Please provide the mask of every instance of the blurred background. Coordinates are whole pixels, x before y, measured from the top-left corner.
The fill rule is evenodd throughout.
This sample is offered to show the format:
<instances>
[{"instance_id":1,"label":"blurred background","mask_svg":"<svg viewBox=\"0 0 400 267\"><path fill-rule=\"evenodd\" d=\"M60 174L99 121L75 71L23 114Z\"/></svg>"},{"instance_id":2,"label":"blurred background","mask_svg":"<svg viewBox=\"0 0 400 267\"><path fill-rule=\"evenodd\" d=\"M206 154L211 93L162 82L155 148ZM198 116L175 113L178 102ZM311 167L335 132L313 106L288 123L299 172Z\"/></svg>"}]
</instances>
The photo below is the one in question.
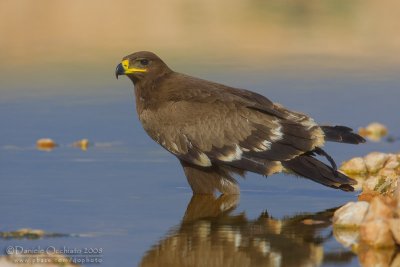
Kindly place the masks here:
<instances>
[{"instance_id":1,"label":"blurred background","mask_svg":"<svg viewBox=\"0 0 400 267\"><path fill-rule=\"evenodd\" d=\"M359 70L354 75L367 75L378 72L390 73L398 69L400 44L398 11L400 7L399 1L389 0L383 2L354 0L282 0L184 1L180 0L162 1L140 1L120 0L116 1L42 0L33 1L27 0L1 0L0 5L0 36L1 98L30 95L67 93L76 89L87 92L89 86L108 83L114 66L124 55L141 50L149 50L157 53L176 69L187 73L192 68L197 72L213 76L215 72L224 72L229 67L251 72L257 70L265 72L283 69L290 73L312 70L324 71L326 75L334 75L335 71L345 72ZM81 85L79 89L72 83L78 79ZM45 78L46 84L37 82ZM30 90L21 88L29 84ZM107 85L117 87L116 83Z\"/></svg>"},{"instance_id":2,"label":"blurred background","mask_svg":"<svg viewBox=\"0 0 400 267\"><path fill-rule=\"evenodd\" d=\"M208 259L217 266L219 261L207 253L229 260L236 250L236 233L242 234L242 240L255 240L251 245L241 244L245 266L256 266L270 262L272 266L301 266L297 260L300 252L305 266L337 266L359 266L357 256L332 239L329 217L321 227L310 227L304 234L303 214L327 217L326 212L356 198L356 194L337 192L306 180L276 174L267 179L251 174L241 184L241 200L236 200L229 212L209 221L211 228L203 227L202 214L196 214L198 206L219 209L220 201L191 201L191 191L177 161L146 136L137 119L131 82L123 76L117 81L113 72L123 56L142 50L154 51L174 70L229 85L256 91L289 108L307 113L321 123L346 125L355 129L374 121L384 123L396 140L400 135L399 101L400 97L400 26L400 1L346 0L202 0L137 1L131 0L0 0L0 182L0 231L11 231L22 228L42 229L49 232L82 234L79 238L28 240L0 240L0 247L11 245L36 246L103 247L105 266L147 265L157 266L172 254L172 266L178 266L182 256L180 247L196 259ZM338 163L372 151L395 152L399 150L399 142L370 143L360 146L328 144L326 149ZM36 139L50 137L59 145L47 151L36 150ZM211 238L199 239L198 246L187 243L205 230L209 229ZM86 137L90 144L86 151L73 147L72 143ZM225 238L230 239L231 250L225 251ZM291 248L306 246L308 252L296 251ZM191 214L189 223L184 217L185 211ZM174 244L176 236L181 243L178 249ZM254 226L263 228L254 236ZM167 253L157 254L165 248Z\"/></svg>"}]
</instances>

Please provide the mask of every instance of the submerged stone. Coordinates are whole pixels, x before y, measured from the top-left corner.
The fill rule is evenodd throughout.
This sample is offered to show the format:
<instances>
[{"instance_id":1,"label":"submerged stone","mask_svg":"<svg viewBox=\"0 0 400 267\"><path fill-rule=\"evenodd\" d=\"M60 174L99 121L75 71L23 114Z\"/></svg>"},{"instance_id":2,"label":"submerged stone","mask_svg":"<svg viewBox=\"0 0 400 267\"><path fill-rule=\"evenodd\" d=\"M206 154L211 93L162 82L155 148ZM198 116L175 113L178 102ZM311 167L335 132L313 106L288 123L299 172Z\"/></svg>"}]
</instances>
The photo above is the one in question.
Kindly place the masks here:
<instances>
[{"instance_id":1,"label":"submerged stone","mask_svg":"<svg viewBox=\"0 0 400 267\"><path fill-rule=\"evenodd\" d=\"M82 139L77 141L73 143L73 146L79 148L84 151L86 151L88 148L90 144L89 140L85 138L86 139Z\"/></svg>"},{"instance_id":2,"label":"submerged stone","mask_svg":"<svg viewBox=\"0 0 400 267\"><path fill-rule=\"evenodd\" d=\"M345 228L356 228L360 226L364 219L369 208L369 202L360 201L358 202L350 202L335 211L333 218L333 223L334 227Z\"/></svg>"},{"instance_id":3,"label":"submerged stone","mask_svg":"<svg viewBox=\"0 0 400 267\"><path fill-rule=\"evenodd\" d=\"M354 228L355 229L336 228L336 227L333 229L333 233L336 240L344 246L347 247L353 247L358 245L359 241L359 230Z\"/></svg>"},{"instance_id":4,"label":"submerged stone","mask_svg":"<svg viewBox=\"0 0 400 267\"><path fill-rule=\"evenodd\" d=\"M0 232L0 238L7 239L36 239L54 237L61 237L70 236L66 234L54 233L48 233L42 230L36 229L23 228L18 230L9 232Z\"/></svg>"},{"instance_id":5,"label":"submerged stone","mask_svg":"<svg viewBox=\"0 0 400 267\"><path fill-rule=\"evenodd\" d=\"M49 138L40 138L42 139L38 139L36 143L36 146L38 150L46 151L50 151L56 147L57 145L55 141Z\"/></svg>"},{"instance_id":6,"label":"submerged stone","mask_svg":"<svg viewBox=\"0 0 400 267\"><path fill-rule=\"evenodd\" d=\"M361 224L360 229L360 241L366 244L375 248L387 248L394 247L395 243L387 220L383 219L375 219L371 220L367 220Z\"/></svg>"},{"instance_id":7,"label":"submerged stone","mask_svg":"<svg viewBox=\"0 0 400 267\"><path fill-rule=\"evenodd\" d=\"M355 157L346 162L343 163L340 169L347 174L365 174L368 172L367 167L365 163L363 158L359 157Z\"/></svg>"},{"instance_id":8,"label":"submerged stone","mask_svg":"<svg viewBox=\"0 0 400 267\"><path fill-rule=\"evenodd\" d=\"M388 130L386 126L380 123L376 122L370 124L364 128L359 128L359 134L364 137L369 139L369 140L377 142L379 141L388 134Z\"/></svg>"},{"instance_id":9,"label":"submerged stone","mask_svg":"<svg viewBox=\"0 0 400 267\"><path fill-rule=\"evenodd\" d=\"M389 157L389 155L384 153L378 152L373 152L364 157L364 161L366 166L369 173L375 173L384 167L385 164Z\"/></svg>"},{"instance_id":10,"label":"submerged stone","mask_svg":"<svg viewBox=\"0 0 400 267\"><path fill-rule=\"evenodd\" d=\"M393 217L394 204L392 200L390 198L386 198L379 196L374 198L373 198L370 203L368 211L365 217L365 220L384 219L388 219Z\"/></svg>"},{"instance_id":11,"label":"submerged stone","mask_svg":"<svg viewBox=\"0 0 400 267\"><path fill-rule=\"evenodd\" d=\"M347 175L357 180L358 183L355 189L361 189L365 192L375 191L383 195L392 195L397 188L400 177L400 154L389 154L378 152L372 152L362 158L360 156L343 163L340 169Z\"/></svg>"},{"instance_id":12,"label":"submerged stone","mask_svg":"<svg viewBox=\"0 0 400 267\"><path fill-rule=\"evenodd\" d=\"M395 248L385 249L377 249L367 246L361 246L357 251L358 257L359 255L360 266L367 267L397 267L400 265L395 265L391 264L392 259L395 252Z\"/></svg>"},{"instance_id":13,"label":"submerged stone","mask_svg":"<svg viewBox=\"0 0 400 267\"><path fill-rule=\"evenodd\" d=\"M393 236L397 244L400 244L400 219L398 218L393 218L389 220L389 226Z\"/></svg>"}]
</instances>

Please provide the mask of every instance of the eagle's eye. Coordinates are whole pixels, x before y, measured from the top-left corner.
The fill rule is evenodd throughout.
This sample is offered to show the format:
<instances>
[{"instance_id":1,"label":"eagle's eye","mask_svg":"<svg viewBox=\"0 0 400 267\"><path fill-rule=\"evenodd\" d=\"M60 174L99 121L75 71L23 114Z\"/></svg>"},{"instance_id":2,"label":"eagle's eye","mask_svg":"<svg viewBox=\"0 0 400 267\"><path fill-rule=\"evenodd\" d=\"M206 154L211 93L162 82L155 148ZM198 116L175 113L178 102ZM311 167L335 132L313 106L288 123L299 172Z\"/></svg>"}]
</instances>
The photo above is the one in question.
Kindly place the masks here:
<instances>
[{"instance_id":1,"label":"eagle's eye","mask_svg":"<svg viewBox=\"0 0 400 267\"><path fill-rule=\"evenodd\" d=\"M149 64L149 60L147 59L142 59L139 61L141 65L146 66Z\"/></svg>"}]
</instances>

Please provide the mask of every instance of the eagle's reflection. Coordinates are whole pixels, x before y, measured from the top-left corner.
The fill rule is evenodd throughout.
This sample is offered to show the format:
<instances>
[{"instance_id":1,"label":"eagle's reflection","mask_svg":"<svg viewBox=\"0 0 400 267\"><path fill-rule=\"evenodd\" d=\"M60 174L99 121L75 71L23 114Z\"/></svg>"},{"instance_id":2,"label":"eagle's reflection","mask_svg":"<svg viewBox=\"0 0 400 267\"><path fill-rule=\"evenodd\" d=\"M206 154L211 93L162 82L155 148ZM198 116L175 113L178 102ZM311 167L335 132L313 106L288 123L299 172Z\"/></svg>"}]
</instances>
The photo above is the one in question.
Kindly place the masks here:
<instances>
[{"instance_id":1,"label":"eagle's reflection","mask_svg":"<svg viewBox=\"0 0 400 267\"><path fill-rule=\"evenodd\" d=\"M140 266L238 266L242 267L249 266L318 266L325 262L337 263L350 261L354 255L350 252L343 252L324 254L323 243L332 238L331 224L330 220L335 209L331 209L313 214L306 214L289 217L279 220L273 218L266 212L262 213L256 220L249 220L244 213L233 214L239 200L239 195L222 196L218 197L197 195L192 197L185 214L180 225L170 231L168 235L146 253L141 262Z\"/></svg>"}]
</instances>

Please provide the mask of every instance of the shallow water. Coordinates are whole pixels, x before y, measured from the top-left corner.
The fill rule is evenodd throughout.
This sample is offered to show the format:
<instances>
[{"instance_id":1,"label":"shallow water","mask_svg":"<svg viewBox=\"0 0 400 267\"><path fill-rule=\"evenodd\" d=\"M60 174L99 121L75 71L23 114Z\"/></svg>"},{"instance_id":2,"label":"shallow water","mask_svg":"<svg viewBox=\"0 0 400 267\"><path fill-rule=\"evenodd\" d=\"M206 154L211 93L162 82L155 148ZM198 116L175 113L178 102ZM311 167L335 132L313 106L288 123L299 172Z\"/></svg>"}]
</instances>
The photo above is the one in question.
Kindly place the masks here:
<instances>
[{"instance_id":1,"label":"shallow water","mask_svg":"<svg viewBox=\"0 0 400 267\"><path fill-rule=\"evenodd\" d=\"M74 248L103 248L102 258L104 266L123 266L140 264L144 266L174 266L204 263L208 266L228 265L245 266L304 266L308 263L325 266L358 266L357 256L336 242L331 233L330 212L324 212L356 198L357 193L346 193L329 189L303 179L277 174L267 178L252 174L240 181L242 193L239 199L191 199L191 193L177 160L165 152L146 136L136 118L131 86L127 80L115 81L110 78L115 94L92 88L91 94L83 95L77 93L61 96L7 100L1 104L0 121L4 127L0 133L1 147L0 227L5 232L27 227L42 229L46 231L81 235L73 237L33 240L0 240L0 247L19 245L28 248L52 246ZM210 78L246 88L266 88L258 91L289 107L312 114L317 121L339 123L356 128L374 120L386 123L393 134L400 133L398 118L394 115L400 95L400 80L380 77L363 79L353 78L343 75L334 79L309 75L287 77L250 74L249 82L242 73L228 72ZM399 150L399 144L382 142L358 146L335 144L328 144L326 148L338 162L375 150L392 152ZM39 151L34 148L35 140L42 137L52 137L60 146L50 152ZM86 152L69 145L81 138L87 138L94 143ZM311 218L323 222L315 225L305 225L302 220Z\"/></svg>"},{"instance_id":2,"label":"shallow water","mask_svg":"<svg viewBox=\"0 0 400 267\"><path fill-rule=\"evenodd\" d=\"M308 113L320 123L345 125L356 129L376 120L387 125L392 136L400 137L399 101L400 97L399 56L400 38L397 32L399 2L355 1L246 1L192 2L176 0L161 3L125 0L97 2L73 0L42 0L40 5L22 0L0 2L0 166L0 231L12 231L22 228L42 229L48 232L73 234L73 236L32 240L0 240L1 255L7 246L20 246L28 249L54 247L72 249L101 249L102 266L338 266L359 266L358 257L334 239L329 221L334 208L356 199L357 193L346 193L326 188L304 179L279 174L266 178L253 174L240 181L241 189L240 200L234 197L212 198L193 198L178 161L147 137L137 120L131 84L125 77L115 80L114 67L123 56L138 50L154 50L175 70L233 86L254 90L291 109ZM372 151L395 152L400 150L399 142L368 143L358 146L328 143L326 149L338 163L355 156L362 156ZM35 149L36 139L51 137L60 145L49 153ZM72 146L72 142L87 137L92 144L86 152ZM309 225L310 219L318 223Z\"/></svg>"}]
</instances>

